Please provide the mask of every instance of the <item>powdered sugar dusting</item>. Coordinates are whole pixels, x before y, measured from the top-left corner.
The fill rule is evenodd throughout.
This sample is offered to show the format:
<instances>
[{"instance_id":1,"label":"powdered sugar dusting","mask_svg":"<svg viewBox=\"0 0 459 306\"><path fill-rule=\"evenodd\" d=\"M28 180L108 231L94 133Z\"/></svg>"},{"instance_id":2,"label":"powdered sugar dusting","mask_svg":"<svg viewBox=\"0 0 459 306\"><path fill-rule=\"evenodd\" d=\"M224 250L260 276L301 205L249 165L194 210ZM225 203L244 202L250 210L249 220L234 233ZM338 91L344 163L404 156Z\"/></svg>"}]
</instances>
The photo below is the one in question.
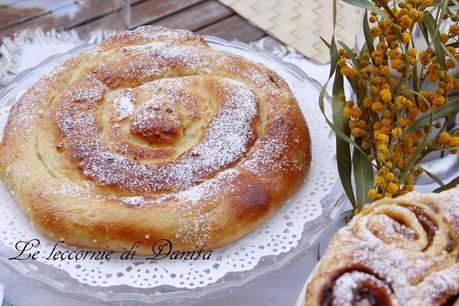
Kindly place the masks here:
<instances>
[{"instance_id":1,"label":"powdered sugar dusting","mask_svg":"<svg viewBox=\"0 0 459 306\"><path fill-rule=\"evenodd\" d=\"M156 58L156 60L149 69L144 69L143 74L155 74L161 71L164 67L166 63L180 63L180 65L188 68L189 69L198 69L208 64L208 58L205 53L207 50L201 47L181 45L173 44L175 43L159 42L152 42L142 45L133 45L122 47L121 49L129 53L140 54L144 53ZM195 49L199 47L199 52Z\"/></svg>"},{"instance_id":2,"label":"powdered sugar dusting","mask_svg":"<svg viewBox=\"0 0 459 306\"><path fill-rule=\"evenodd\" d=\"M132 196L128 197L121 197L120 199L123 203L134 206L141 206L145 204L146 202L144 197L142 196Z\"/></svg>"},{"instance_id":3,"label":"powdered sugar dusting","mask_svg":"<svg viewBox=\"0 0 459 306\"><path fill-rule=\"evenodd\" d=\"M204 244L209 237L209 233L212 229L212 214L199 204L203 203L207 199L214 197L218 194L222 194L226 189L231 188L229 183L232 179L236 178L239 174L238 170L232 169L228 169L221 172L215 177L200 184L191 187L186 190L175 193L162 195L155 199L156 203L162 204L170 202L175 203L172 207L174 214L178 219L179 227L175 237L187 242L195 241L198 244Z\"/></svg>"},{"instance_id":4,"label":"powdered sugar dusting","mask_svg":"<svg viewBox=\"0 0 459 306\"><path fill-rule=\"evenodd\" d=\"M62 130L71 143L76 157L80 162L84 175L95 180L100 185L115 185L130 191L137 191L186 188L221 168L242 158L247 151L247 147L254 138L253 125L257 112L257 103L255 95L239 81L220 79L219 81L223 90L222 104L209 124L203 136L202 141L180 159L174 162L149 165L136 162L110 152L97 136L95 115L85 106L75 103L67 104L63 112Z\"/></svg>"},{"instance_id":5,"label":"powdered sugar dusting","mask_svg":"<svg viewBox=\"0 0 459 306\"><path fill-rule=\"evenodd\" d=\"M363 287L363 283L366 283L366 286L369 286L368 282L369 283L380 288L389 298L393 298L393 296L388 286L387 286L381 281L375 277L371 275L356 271L346 273L337 280L333 289L333 299L334 305L347 306L354 306L356 301L355 297L359 292L359 290Z\"/></svg>"},{"instance_id":6,"label":"powdered sugar dusting","mask_svg":"<svg viewBox=\"0 0 459 306\"><path fill-rule=\"evenodd\" d=\"M116 94L113 100L113 111L112 120L116 121L120 121L126 118L131 115L134 110L135 107L133 103L132 90L128 89L122 89Z\"/></svg>"},{"instance_id":7,"label":"powdered sugar dusting","mask_svg":"<svg viewBox=\"0 0 459 306\"><path fill-rule=\"evenodd\" d=\"M204 135L202 144L195 147L191 152L203 166L213 171L239 159L247 150L246 146L251 140L255 136L251 125L257 113L256 97L251 91L240 82L228 79L224 79L223 84L227 90L226 94L228 99L225 104L216 115L214 119L209 125Z\"/></svg>"},{"instance_id":8,"label":"powdered sugar dusting","mask_svg":"<svg viewBox=\"0 0 459 306\"><path fill-rule=\"evenodd\" d=\"M147 40L162 41L179 41L194 40L198 38L198 36L192 32L188 30L180 29L171 29L164 27L157 26L153 27L149 26L144 26L136 28L135 30L120 33L116 38L121 40L125 40L135 42L143 39ZM112 39L108 38L107 42L110 43Z\"/></svg>"},{"instance_id":9,"label":"powdered sugar dusting","mask_svg":"<svg viewBox=\"0 0 459 306\"><path fill-rule=\"evenodd\" d=\"M264 172L271 172L281 170L285 166L284 164L285 162L280 159L281 155L285 148L287 143L286 135L280 133L277 138L266 138L262 140L262 144L259 150L254 151L252 158L245 161L242 165L243 168L255 174L263 175ZM271 162L274 160L281 160L281 161L275 163Z\"/></svg>"},{"instance_id":10,"label":"powdered sugar dusting","mask_svg":"<svg viewBox=\"0 0 459 306\"><path fill-rule=\"evenodd\" d=\"M457 239L458 232L451 226L440 221L436 223L436 231L429 245L419 246L410 242L427 235L421 231L428 230L423 227L416 228L417 222L425 221L427 215L430 221L439 220L430 214L432 209L440 211L445 207L459 207L458 197L452 198L449 194L457 194L457 189L444 194L420 195L413 193L394 200L402 204L393 203L387 204L384 199L367 208L366 214L355 217L348 226L340 230L332 241L327 252L322 260L322 271L315 278L326 277L335 273L340 274L332 284L333 305L353 305L362 300L376 300L377 304L405 305L409 306L422 305L438 305L459 294L459 246L456 241L453 247L447 239ZM402 214L412 220L400 223ZM445 214L441 213L441 217L445 219L451 214L448 210ZM322 293L325 288L311 288ZM425 211L420 213L420 208Z\"/></svg>"},{"instance_id":11,"label":"powdered sugar dusting","mask_svg":"<svg viewBox=\"0 0 459 306\"><path fill-rule=\"evenodd\" d=\"M182 203L186 203L190 205L195 205L221 191L221 187L231 179L235 178L239 174L238 170L234 169L228 169L221 172L215 177L200 184L198 184L187 189L176 193L166 194L159 196L154 200L158 203L165 203L169 201L177 201Z\"/></svg>"},{"instance_id":12,"label":"powdered sugar dusting","mask_svg":"<svg viewBox=\"0 0 459 306\"><path fill-rule=\"evenodd\" d=\"M67 182L62 184L61 184L60 188L54 191L54 193L71 197L80 197L82 193L83 189L79 186L74 184L68 183Z\"/></svg>"},{"instance_id":13,"label":"powdered sugar dusting","mask_svg":"<svg viewBox=\"0 0 459 306\"><path fill-rule=\"evenodd\" d=\"M456 204L458 200L457 192L457 188L444 192L439 195L445 204L439 207L448 223L453 227L456 232L459 232L459 205Z\"/></svg>"},{"instance_id":14,"label":"powdered sugar dusting","mask_svg":"<svg viewBox=\"0 0 459 306\"><path fill-rule=\"evenodd\" d=\"M420 300L425 302L427 306L428 305L434 305L438 301L442 301L445 297L452 297L459 294L459 264L457 263L450 267L441 271L436 271L429 275L417 288L417 292L422 294ZM458 298L455 305L457 305Z\"/></svg>"},{"instance_id":15,"label":"powdered sugar dusting","mask_svg":"<svg viewBox=\"0 0 459 306\"><path fill-rule=\"evenodd\" d=\"M11 121L9 127L12 132L16 132L26 136L32 134L35 127L34 123L39 116L43 114L43 109L48 105L44 105L43 101L49 103L50 92L57 83L60 75L65 69L65 65L59 65L52 70L49 74L42 78L37 83L24 93L20 93L20 98L19 99L10 110L12 120Z\"/></svg>"}]
</instances>

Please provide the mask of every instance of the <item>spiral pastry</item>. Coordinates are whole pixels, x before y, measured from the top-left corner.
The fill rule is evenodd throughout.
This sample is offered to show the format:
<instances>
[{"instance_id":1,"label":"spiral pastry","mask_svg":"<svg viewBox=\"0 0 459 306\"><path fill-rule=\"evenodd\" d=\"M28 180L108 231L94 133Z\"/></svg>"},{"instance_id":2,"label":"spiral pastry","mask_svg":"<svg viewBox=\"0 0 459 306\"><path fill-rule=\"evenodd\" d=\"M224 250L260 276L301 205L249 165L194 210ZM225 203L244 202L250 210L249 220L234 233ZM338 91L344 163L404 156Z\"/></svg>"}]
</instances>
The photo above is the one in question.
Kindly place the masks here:
<instances>
[{"instance_id":1,"label":"spiral pastry","mask_svg":"<svg viewBox=\"0 0 459 306\"><path fill-rule=\"evenodd\" d=\"M259 225L287 200L303 181L309 169L311 158L310 141L306 123L295 99L286 82L270 69L240 57L213 50L200 36L188 31L148 26L113 36L92 49L81 53L38 81L12 108L0 148L0 174L7 187L35 227L50 238L75 245L122 251L131 247L135 241L140 241L139 254L151 254L151 243L159 239L169 239L176 250L193 250L197 247L214 248L236 240Z\"/></svg>"},{"instance_id":2,"label":"spiral pastry","mask_svg":"<svg viewBox=\"0 0 459 306\"><path fill-rule=\"evenodd\" d=\"M324 256L321 260L307 287L305 300L302 305L332 306L377 305L401 305L405 306L434 305L459 305L459 186L454 189L438 194L422 194L414 192L394 199L385 198L365 207L361 214L353 218L349 225L339 231L332 240Z\"/></svg>"}]
</instances>

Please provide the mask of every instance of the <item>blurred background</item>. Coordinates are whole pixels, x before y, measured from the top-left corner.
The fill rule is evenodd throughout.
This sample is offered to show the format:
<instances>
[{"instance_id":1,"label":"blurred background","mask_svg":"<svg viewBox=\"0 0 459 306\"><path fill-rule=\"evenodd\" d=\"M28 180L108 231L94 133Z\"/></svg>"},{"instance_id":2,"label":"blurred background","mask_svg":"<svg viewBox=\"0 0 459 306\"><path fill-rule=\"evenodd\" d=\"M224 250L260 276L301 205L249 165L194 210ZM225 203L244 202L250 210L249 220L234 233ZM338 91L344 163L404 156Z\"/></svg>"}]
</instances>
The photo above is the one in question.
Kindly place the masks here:
<instances>
[{"instance_id":1,"label":"blurred background","mask_svg":"<svg viewBox=\"0 0 459 306\"><path fill-rule=\"evenodd\" d=\"M19 31L27 29L32 30L40 28L45 31L56 30L74 30L82 39L87 38L90 32L96 30L123 30L143 25L162 25L174 28L185 28L203 34L215 35L230 40L235 39L245 42L255 41L267 35L264 31L256 27L216 0L103 0L0 0L0 37L12 37Z\"/></svg>"},{"instance_id":2,"label":"blurred background","mask_svg":"<svg viewBox=\"0 0 459 306\"><path fill-rule=\"evenodd\" d=\"M328 51L319 36L329 40L333 32L332 18L333 14L333 0L132 0L0 0L0 39L11 38L18 32L40 28L44 31L74 31L82 39L88 39L92 31L117 31L134 28L143 25L161 25L173 28L185 28L201 34L211 35L230 40L237 40L248 43L260 40L269 47L279 41L317 63L325 64L328 60ZM352 44L359 22L359 10L339 0L337 5L337 16L336 33L337 39Z\"/></svg>"}]
</instances>

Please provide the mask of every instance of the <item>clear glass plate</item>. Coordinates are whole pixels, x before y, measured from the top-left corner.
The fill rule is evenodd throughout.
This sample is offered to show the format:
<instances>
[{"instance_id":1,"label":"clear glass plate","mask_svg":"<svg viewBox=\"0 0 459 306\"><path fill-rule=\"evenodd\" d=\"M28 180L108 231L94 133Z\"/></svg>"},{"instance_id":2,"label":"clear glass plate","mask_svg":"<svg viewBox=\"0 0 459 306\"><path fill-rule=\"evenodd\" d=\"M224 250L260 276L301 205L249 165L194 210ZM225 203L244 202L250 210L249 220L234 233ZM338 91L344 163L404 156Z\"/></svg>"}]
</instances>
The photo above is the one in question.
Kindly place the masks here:
<instances>
[{"instance_id":1,"label":"clear glass plate","mask_svg":"<svg viewBox=\"0 0 459 306\"><path fill-rule=\"evenodd\" d=\"M91 302L112 302L117 301L141 303L162 302L162 301L177 302L189 299L203 299L207 297L222 294L230 288L244 285L254 279L274 270L279 269L286 265L302 252L317 245L320 236L337 221L342 207L346 200L339 185L336 181L331 193L320 200L322 211L320 216L314 220L305 224L303 234L297 246L288 252L273 256L265 256L253 269L241 272L231 272L208 286L191 289L168 286L160 286L152 288L141 288L125 285L105 287L93 286L79 282L63 270L35 261L11 261L7 259L17 254L11 248L0 243L0 261L9 268L23 275L23 276L63 295ZM297 66L285 62L269 53L256 50L245 44L237 42L229 42L213 37L204 37L213 48L246 57L265 64L283 77L287 76L300 84L311 84L319 91L318 83L307 75ZM25 91L44 74L74 55L92 46L90 45L82 45L64 54L50 57L36 67L23 72L14 79L11 84L0 92L0 108L14 103L17 97ZM318 112L316 116L322 116Z\"/></svg>"}]
</instances>

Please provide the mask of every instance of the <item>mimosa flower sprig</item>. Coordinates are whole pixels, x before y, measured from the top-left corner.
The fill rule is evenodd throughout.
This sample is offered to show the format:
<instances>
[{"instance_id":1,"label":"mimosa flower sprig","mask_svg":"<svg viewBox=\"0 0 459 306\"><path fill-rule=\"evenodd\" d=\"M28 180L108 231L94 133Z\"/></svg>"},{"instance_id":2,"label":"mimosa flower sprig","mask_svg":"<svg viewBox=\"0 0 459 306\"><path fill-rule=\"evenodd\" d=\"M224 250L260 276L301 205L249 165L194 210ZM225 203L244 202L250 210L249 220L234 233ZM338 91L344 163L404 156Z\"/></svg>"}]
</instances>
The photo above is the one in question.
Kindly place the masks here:
<instances>
[{"instance_id":1,"label":"mimosa flower sprig","mask_svg":"<svg viewBox=\"0 0 459 306\"><path fill-rule=\"evenodd\" d=\"M433 151L443 151L455 155L459 147L459 130L447 131L459 111L459 79L450 72L459 65L459 23L459 10L451 10L448 5L452 2L458 6L456 1L408 0L391 1L379 0L344 0L349 3L365 9L363 21L364 44L359 51L353 50L333 37L330 43L324 41L330 49L331 62L330 81L333 77L332 104L332 120L326 118L336 135L337 164L342 185L356 212L367 202L385 197L394 197L412 191L420 174L424 172L440 185L436 192L452 187L459 183L459 177L446 184L418 164ZM324 102L328 81L322 89L319 102L325 117ZM349 82L352 92L344 92L344 78ZM419 29L422 38L416 42L412 34ZM439 30L444 21L451 25L443 32ZM334 10L334 25L336 22L336 0Z\"/></svg>"}]
</instances>

